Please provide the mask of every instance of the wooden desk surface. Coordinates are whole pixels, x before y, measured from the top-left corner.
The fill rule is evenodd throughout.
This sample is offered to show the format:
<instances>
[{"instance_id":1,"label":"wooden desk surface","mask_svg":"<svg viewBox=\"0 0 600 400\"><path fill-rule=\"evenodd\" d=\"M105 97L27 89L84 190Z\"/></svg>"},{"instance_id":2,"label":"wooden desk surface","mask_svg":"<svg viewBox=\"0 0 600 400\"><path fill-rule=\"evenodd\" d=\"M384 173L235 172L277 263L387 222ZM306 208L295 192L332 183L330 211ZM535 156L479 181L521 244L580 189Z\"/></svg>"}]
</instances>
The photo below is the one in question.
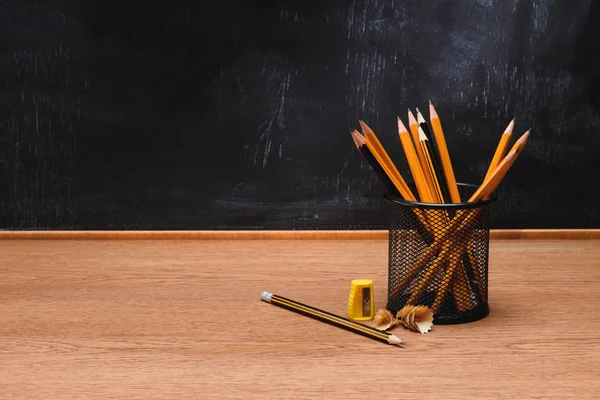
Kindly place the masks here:
<instances>
[{"instance_id":1,"label":"wooden desk surface","mask_svg":"<svg viewBox=\"0 0 600 400\"><path fill-rule=\"evenodd\" d=\"M599 398L600 387L600 240L538 241L492 241L490 260L490 317L471 324L435 327L425 336L398 328L393 331L409 343L405 349L381 344L259 301L260 291L267 290L344 315L351 278L366 277L374 279L377 306L385 305L387 241L130 241L0 240L0 399L98 399L327 398L454 399Z\"/></svg>"}]
</instances>

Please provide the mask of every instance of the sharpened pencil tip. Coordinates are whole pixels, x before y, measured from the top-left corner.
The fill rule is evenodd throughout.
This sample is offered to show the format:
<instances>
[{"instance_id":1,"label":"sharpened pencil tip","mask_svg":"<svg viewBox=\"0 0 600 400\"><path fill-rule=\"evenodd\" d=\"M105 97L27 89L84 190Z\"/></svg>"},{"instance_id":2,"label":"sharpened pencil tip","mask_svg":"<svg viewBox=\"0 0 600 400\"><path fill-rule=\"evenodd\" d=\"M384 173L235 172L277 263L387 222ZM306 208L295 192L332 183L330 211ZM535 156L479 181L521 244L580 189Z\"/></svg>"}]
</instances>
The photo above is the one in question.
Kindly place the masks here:
<instances>
[{"instance_id":1,"label":"sharpened pencil tip","mask_svg":"<svg viewBox=\"0 0 600 400\"><path fill-rule=\"evenodd\" d=\"M354 130L350 132L357 148L359 148L363 145L364 145L366 141L364 137L356 130Z\"/></svg>"},{"instance_id":2,"label":"sharpened pencil tip","mask_svg":"<svg viewBox=\"0 0 600 400\"><path fill-rule=\"evenodd\" d=\"M363 135L367 135L369 133L373 133L372 129L367 126L362 120L359 120L359 124L360 124Z\"/></svg>"},{"instance_id":3,"label":"sharpened pencil tip","mask_svg":"<svg viewBox=\"0 0 600 400\"><path fill-rule=\"evenodd\" d=\"M408 116L409 126L416 125L417 123L417 121L414 115L411 111L412 110L408 109Z\"/></svg>"},{"instance_id":4,"label":"sharpened pencil tip","mask_svg":"<svg viewBox=\"0 0 600 400\"><path fill-rule=\"evenodd\" d=\"M417 120L419 124L426 123L426 122L422 114L419 110L420 109L416 108L417 114Z\"/></svg>"},{"instance_id":5,"label":"sharpened pencil tip","mask_svg":"<svg viewBox=\"0 0 600 400\"><path fill-rule=\"evenodd\" d=\"M407 343L405 342L396 336L394 335L390 335L388 339L388 343L395 345L403 345Z\"/></svg>"},{"instance_id":6,"label":"sharpened pencil tip","mask_svg":"<svg viewBox=\"0 0 600 400\"><path fill-rule=\"evenodd\" d=\"M512 134L513 128L514 130L514 118L509 124L506 129L505 132L505 133Z\"/></svg>"},{"instance_id":7,"label":"sharpened pencil tip","mask_svg":"<svg viewBox=\"0 0 600 400\"><path fill-rule=\"evenodd\" d=\"M423 130L421 126L418 126L418 136L420 141L427 141L428 139Z\"/></svg>"},{"instance_id":8,"label":"sharpened pencil tip","mask_svg":"<svg viewBox=\"0 0 600 400\"><path fill-rule=\"evenodd\" d=\"M398 122L398 130L400 134L404 132L407 132L407 130L401 119L398 116L397 124Z\"/></svg>"},{"instance_id":9,"label":"sharpened pencil tip","mask_svg":"<svg viewBox=\"0 0 600 400\"><path fill-rule=\"evenodd\" d=\"M435 108L431 102L430 101L429 107L430 115L430 119L439 119L438 115L435 109Z\"/></svg>"},{"instance_id":10,"label":"sharpened pencil tip","mask_svg":"<svg viewBox=\"0 0 600 400\"><path fill-rule=\"evenodd\" d=\"M519 137L516 143L515 141L515 145L517 145L519 142L522 147L527 141L531 130L527 130L520 138Z\"/></svg>"}]
</instances>

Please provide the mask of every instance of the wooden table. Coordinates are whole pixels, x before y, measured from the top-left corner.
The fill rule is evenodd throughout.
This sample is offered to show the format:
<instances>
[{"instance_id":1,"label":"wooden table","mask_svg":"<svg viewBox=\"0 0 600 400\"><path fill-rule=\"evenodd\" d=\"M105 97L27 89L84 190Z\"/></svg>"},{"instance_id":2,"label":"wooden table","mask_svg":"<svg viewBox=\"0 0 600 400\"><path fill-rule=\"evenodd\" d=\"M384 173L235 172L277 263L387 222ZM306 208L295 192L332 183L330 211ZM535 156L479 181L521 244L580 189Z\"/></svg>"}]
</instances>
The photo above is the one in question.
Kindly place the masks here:
<instances>
[{"instance_id":1,"label":"wooden table","mask_svg":"<svg viewBox=\"0 0 600 400\"><path fill-rule=\"evenodd\" d=\"M374 280L377 307L385 305L387 242L382 240L317 241L305 240L210 241L78 240L0 240L0 399L99 399L326 398L455 399L598 398L600 389L600 240L492 240L490 258L490 316L480 321L464 325L436 326L424 336L398 327L394 331L409 344L404 348L387 346L259 301L261 291L268 290L345 316L350 279L366 277Z\"/></svg>"}]
</instances>

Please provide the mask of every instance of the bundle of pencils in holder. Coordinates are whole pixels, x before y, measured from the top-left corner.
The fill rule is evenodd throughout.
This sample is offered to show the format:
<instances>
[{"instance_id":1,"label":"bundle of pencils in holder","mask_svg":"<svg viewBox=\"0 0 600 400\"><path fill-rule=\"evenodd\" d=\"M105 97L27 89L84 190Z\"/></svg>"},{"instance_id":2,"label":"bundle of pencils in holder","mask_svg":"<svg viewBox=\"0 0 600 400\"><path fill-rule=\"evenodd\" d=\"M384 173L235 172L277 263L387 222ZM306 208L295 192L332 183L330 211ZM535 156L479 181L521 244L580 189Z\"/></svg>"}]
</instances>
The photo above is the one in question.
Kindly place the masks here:
<instances>
[{"instance_id":1,"label":"bundle of pencils in holder","mask_svg":"<svg viewBox=\"0 0 600 400\"><path fill-rule=\"evenodd\" d=\"M350 132L357 148L375 172L387 190L386 198L390 207L390 233L388 299L387 308L394 313L406 305L427 305L433 310L437 323L452 323L465 322L483 318L489 311L487 300L487 280L489 237L489 206L494 200L492 196L526 144L530 131L526 132L509 148L515 121L510 122L502 135L485 175L479 185L457 184L442 125L434 106L429 102L429 124L417 108L416 115L408 111L408 129L398 116L398 134L412 177L412 184L407 184L376 135L363 121L359 121L362 133L357 130Z\"/></svg>"}]
</instances>

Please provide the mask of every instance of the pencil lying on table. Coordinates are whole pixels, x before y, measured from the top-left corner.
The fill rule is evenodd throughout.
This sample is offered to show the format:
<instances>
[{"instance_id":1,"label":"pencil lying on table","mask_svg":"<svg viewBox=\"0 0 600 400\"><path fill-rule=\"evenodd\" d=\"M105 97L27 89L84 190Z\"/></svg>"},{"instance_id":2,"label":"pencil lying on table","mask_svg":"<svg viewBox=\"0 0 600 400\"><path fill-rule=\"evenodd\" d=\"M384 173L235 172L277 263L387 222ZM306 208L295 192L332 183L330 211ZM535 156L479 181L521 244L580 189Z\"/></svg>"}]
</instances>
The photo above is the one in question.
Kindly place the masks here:
<instances>
[{"instance_id":1,"label":"pencil lying on table","mask_svg":"<svg viewBox=\"0 0 600 400\"><path fill-rule=\"evenodd\" d=\"M261 300L277 306L309 317L349 331L386 344L397 345L407 344L396 336L385 331L381 331L340 316L318 309L314 307L297 302L265 291L261 293Z\"/></svg>"}]
</instances>

